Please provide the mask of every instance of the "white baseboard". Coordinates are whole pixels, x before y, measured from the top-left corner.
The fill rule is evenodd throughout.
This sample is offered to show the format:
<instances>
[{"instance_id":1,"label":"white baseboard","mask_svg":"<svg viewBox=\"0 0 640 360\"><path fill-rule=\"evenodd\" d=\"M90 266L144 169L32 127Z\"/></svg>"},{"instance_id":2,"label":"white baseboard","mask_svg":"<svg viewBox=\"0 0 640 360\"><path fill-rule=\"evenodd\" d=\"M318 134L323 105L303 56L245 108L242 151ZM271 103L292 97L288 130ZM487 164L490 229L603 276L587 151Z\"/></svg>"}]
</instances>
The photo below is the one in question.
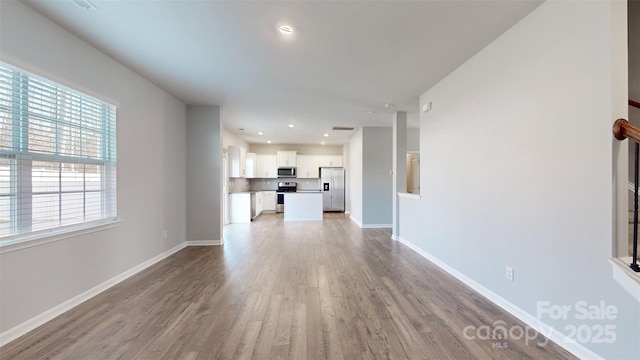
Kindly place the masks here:
<instances>
[{"instance_id":1,"label":"white baseboard","mask_svg":"<svg viewBox=\"0 0 640 360\"><path fill-rule=\"evenodd\" d=\"M395 241L399 241L399 237L398 237L394 234L392 234L391 237L391 239Z\"/></svg>"},{"instance_id":2,"label":"white baseboard","mask_svg":"<svg viewBox=\"0 0 640 360\"><path fill-rule=\"evenodd\" d=\"M188 241L186 242L186 246L216 246L223 245L224 243L224 238L223 238L219 240L198 240Z\"/></svg>"},{"instance_id":3,"label":"white baseboard","mask_svg":"<svg viewBox=\"0 0 640 360\"><path fill-rule=\"evenodd\" d=\"M118 275L78 295L38 315L0 334L0 347L8 343L49 321L80 304L97 295L158 262L185 248L188 245L184 242L179 245Z\"/></svg>"},{"instance_id":4,"label":"white baseboard","mask_svg":"<svg viewBox=\"0 0 640 360\"><path fill-rule=\"evenodd\" d=\"M344 212L345 215L350 215L351 213L351 212L347 210L347 211Z\"/></svg>"},{"instance_id":5,"label":"white baseboard","mask_svg":"<svg viewBox=\"0 0 640 360\"><path fill-rule=\"evenodd\" d=\"M588 359L599 360L603 358L593 352L577 342L569 338L565 335L554 328L546 324L539 319L530 314L478 283L412 243L401 237L397 237L400 242L459 280L523 322L574 355L581 359Z\"/></svg>"},{"instance_id":6,"label":"white baseboard","mask_svg":"<svg viewBox=\"0 0 640 360\"><path fill-rule=\"evenodd\" d=\"M368 229L387 228L392 228L392 224L364 224L360 227Z\"/></svg>"},{"instance_id":7,"label":"white baseboard","mask_svg":"<svg viewBox=\"0 0 640 360\"><path fill-rule=\"evenodd\" d=\"M358 219L354 218L351 214L349 217L351 221L352 221L361 228L363 227L361 222Z\"/></svg>"},{"instance_id":8,"label":"white baseboard","mask_svg":"<svg viewBox=\"0 0 640 360\"><path fill-rule=\"evenodd\" d=\"M350 219L357 225L361 228L366 229L385 228L391 228L393 224L363 224L357 219L350 215Z\"/></svg>"}]
</instances>

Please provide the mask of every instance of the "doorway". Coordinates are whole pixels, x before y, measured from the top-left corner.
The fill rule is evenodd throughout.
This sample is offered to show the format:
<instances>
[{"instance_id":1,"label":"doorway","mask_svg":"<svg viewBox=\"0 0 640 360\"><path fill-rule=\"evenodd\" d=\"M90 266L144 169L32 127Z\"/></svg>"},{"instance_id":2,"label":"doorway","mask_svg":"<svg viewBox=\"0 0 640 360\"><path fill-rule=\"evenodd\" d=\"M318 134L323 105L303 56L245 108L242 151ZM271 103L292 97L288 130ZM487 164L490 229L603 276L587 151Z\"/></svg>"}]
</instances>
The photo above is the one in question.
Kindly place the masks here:
<instances>
[{"instance_id":1,"label":"doorway","mask_svg":"<svg viewBox=\"0 0 640 360\"><path fill-rule=\"evenodd\" d=\"M411 152L412 153L407 153L407 190L408 193L416 194L420 194L420 154Z\"/></svg>"}]
</instances>

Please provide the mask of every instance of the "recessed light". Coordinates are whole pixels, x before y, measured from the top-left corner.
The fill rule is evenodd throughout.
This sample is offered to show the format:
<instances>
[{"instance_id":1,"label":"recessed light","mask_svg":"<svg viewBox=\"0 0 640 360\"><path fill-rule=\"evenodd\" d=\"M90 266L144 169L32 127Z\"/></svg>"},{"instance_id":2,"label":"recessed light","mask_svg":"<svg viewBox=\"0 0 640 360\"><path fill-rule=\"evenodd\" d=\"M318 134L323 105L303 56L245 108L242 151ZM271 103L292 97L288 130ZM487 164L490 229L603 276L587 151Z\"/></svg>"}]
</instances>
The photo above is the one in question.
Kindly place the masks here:
<instances>
[{"instance_id":1,"label":"recessed light","mask_svg":"<svg viewBox=\"0 0 640 360\"><path fill-rule=\"evenodd\" d=\"M323 133L325 134L322 136L327 137L330 135L328 133Z\"/></svg>"},{"instance_id":2,"label":"recessed light","mask_svg":"<svg viewBox=\"0 0 640 360\"><path fill-rule=\"evenodd\" d=\"M293 124L289 124L288 126L289 128L293 128L296 126Z\"/></svg>"},{"instance_id":3,"label":"recessed light","mask_svg":"<svg viewBox=\"0 0 640 360\"><path fill-rule=\"evenodd\" d=\"M267 140L267 143L270 144L272 143L271 140Z\"/></svg>"},{"instance_id":4,"label":"recessed light","mask_svg":"<svg viewBox=\"0 0 640 360\"><path fill-rule=\"evenodd\" d=\"M321 143L321 145L325 145L325 141L321 141L320 145Z\"/></svg>"},{"instance_id":5,"label":"recessed light","mask_svg":"<svg viewBox=\"0 0 640 360\"><path fill-rule=\"evenodd\" d=\"M282 25L279 27L279 31L283 34L288 35L292 35L294 31L294 29L292 26L288 25Z\"/></svg>"},{"instance_id":6,"label":"recessed light","mask_svg":"<svg viewBox=\"0 0 640 360\"><path fill-rule=\"evenodd\" d=\"M263 135L263 132L258 132L258 135Z\"/></svg>"},{"instance_id":7,"label":"recessed light","mask_svg":"<svg viewBox=\"0 0 640 360\"><path fill-rule=\"evenodd\" d=\"M370 114L375 114L376 112L372 110L367 112Z\"/></svg>"}]
</instances>

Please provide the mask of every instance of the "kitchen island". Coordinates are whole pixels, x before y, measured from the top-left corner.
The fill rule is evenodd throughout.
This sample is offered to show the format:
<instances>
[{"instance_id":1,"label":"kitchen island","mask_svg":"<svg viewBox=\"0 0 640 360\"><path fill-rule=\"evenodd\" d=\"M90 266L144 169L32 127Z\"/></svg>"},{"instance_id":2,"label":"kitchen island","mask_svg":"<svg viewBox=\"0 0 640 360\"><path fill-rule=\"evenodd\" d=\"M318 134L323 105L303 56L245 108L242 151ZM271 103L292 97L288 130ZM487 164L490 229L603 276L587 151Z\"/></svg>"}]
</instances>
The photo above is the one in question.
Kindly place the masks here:
<instances>
[{"instance_id":1,"label":"kitchen island","mask_svg":"<svg viewBox=\"0 0 640 360\"><path fill-rule=\"evenodd\" d=\"M284 221L300 221L323 220L323 194L319 191L301 191L299 192L295 192L285 193L284 204Z\"/></svg>"}]
</instances>

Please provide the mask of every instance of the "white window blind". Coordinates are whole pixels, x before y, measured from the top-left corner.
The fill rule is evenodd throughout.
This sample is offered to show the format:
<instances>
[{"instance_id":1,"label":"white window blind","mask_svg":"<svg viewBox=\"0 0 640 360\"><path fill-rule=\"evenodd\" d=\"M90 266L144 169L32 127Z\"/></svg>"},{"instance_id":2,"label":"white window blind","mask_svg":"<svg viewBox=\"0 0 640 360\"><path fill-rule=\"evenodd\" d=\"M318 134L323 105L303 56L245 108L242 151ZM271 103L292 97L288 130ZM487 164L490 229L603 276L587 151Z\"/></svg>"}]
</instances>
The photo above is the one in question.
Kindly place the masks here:
<instances>
[{"instance_id":1,"label":"white window blind","mask_svg":"<svg viewBox=\"0 0 640 360\"><path fill-rule=\"evenodd\" d=\"M116 217L116 113L114 106L4 63L0 62L0 242L41 230L61 227L73 224L83 224Z\"/></svg>"}]
</instances>

